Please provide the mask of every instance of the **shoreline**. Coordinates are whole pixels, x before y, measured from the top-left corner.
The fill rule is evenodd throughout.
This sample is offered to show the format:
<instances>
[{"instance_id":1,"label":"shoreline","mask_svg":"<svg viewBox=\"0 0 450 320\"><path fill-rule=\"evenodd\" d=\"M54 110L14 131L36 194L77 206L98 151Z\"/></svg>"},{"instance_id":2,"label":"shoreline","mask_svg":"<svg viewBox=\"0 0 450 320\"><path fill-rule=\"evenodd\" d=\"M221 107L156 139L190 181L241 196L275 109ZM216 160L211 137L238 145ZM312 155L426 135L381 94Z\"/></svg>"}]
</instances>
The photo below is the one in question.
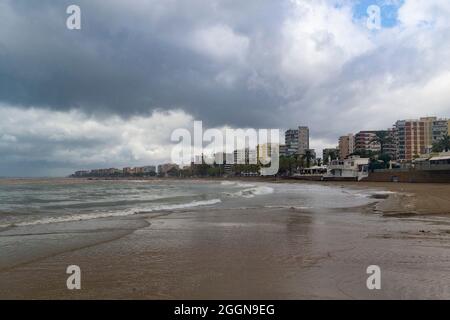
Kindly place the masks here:
<instances>
[{"instance_id":1,"label":"shoreline","mask_svg":"<svg viewBox=\"0 0 450 320\"><path fill-rule=\"evenodd\" d=\"M450 215L450 184L442 183L421 183L399 182L347 181L319 181L301 180L288 178L272 177L203 177L196 178L160 177L133 177L97 178L80 178L66 177L64 178L4 178L0 179L0 184L42 183L47 184L57 181L63 184L69 184L74 182L87 183L92 183L100 181L110 182L133 181L182 181L205 182L235 181L244 182L263 182L272 183L317 185L347 187L353 189L377 189L392 192L387 198L382 201L378 201L375 211L380 212L386 215L431 215Z\"/></svg>"},{"instance_id":2,"label":"shoreline","mask_svg":"<svg viewBox=\"0 0 450 320\"><path fill-rule=\"evenodd\" d=\"M99 181L111 182L122 181L177 181L210 182L230 181L249 182L259 182L293 184L306 184L330 186L346 187L354 189L377 189L392 192L387 198L382 201L378 201L375 211L380 212L386 215L425 215L429 214L434 215L450 215L450 184L442 183L421 183L399 182L347 181L319 181L301 180L288 178L272 177L202 177L195 178L161 177L133 177L97 178L80 178L66 177L64 178L4 178L0 179L0 184L42 183L46 184L55 182L71 184L75 181L82 183L93 183Z\"/></svg>"}]
</instances>

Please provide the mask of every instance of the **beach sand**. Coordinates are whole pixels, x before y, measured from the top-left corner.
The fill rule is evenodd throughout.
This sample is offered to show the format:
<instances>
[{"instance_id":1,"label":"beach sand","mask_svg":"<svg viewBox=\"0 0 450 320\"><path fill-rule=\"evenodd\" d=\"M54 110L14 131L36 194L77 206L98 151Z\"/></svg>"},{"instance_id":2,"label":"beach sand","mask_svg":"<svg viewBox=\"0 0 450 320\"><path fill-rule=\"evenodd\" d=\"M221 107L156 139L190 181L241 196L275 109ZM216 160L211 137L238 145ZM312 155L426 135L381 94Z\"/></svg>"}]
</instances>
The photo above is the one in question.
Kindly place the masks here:
<instances>
[{"instance_id":1,"label":"beach sand","mask_svg":"<svg viewBox=\"0 0 450 320\"><path fill-rule=\"evenodd\" d=\"M393 214L404 214L408 215L413 214L425 215L429 214L440 215L450 215L450 184L436 183L437 184L423 183L394 183L372 182L341 182L337 183L338 185L362 189L367 188L377 188L381 190L386 190L394 192L387 201L382 201L377 205L377 209L381 211L386 215Z\"/></svg>"},{"instance_id":2,"label":"beach sand","mask_svg":"<svg viewBox=\"0 0 450 320\"><path fill-rule=\"evenodd\" d=\"M340 183L326 183L344 188L378 188L395 192L386 199L373 199L379 202L363 207L310 211L306 209L282 208L210 210L198 208L175 213L157 213L113 219L100 219L90 229L83 225L52 225L51 233L42 226L38 226L27 236L12 229L2 233L3 237L33 240L35 246L52 247L44 256L29 258L31 249L25 249L22 260L0 262L0 298L5 299L275 299L425 299L429 298L450 299L450 215L450 185L438 184ZM73 264L80 266L82 273L82 290L68 290L66 286L66 267ZM382 290L368 290L366 286L366 268L370 265L379 265L382 273Z\"/></svg>"}]
</instances>

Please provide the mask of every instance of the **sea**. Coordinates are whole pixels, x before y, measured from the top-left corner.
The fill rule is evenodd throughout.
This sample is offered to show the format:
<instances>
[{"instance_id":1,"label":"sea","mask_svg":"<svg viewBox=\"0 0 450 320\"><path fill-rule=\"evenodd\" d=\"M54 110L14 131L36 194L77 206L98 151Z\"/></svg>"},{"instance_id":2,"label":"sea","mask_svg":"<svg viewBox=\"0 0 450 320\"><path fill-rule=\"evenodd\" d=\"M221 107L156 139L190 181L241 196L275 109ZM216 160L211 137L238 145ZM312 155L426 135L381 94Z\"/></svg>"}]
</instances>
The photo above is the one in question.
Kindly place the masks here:
<instances>
[{"instance_id":1,"label":"sea","mask_svg":"<svg viewBox=\"0 0 450 320\"><path fill-rule=\"evenodd\" d=\"M276 183L255 181L175 180L156 179L150 180L92 180L70 179L0 179L0 228L45 224L128 216L157 212L215 208L235 209L250 208L289 207L304 209L351 207L368 204L377 190L357 190L313 184Z\"/></svg>"}]
</instances>

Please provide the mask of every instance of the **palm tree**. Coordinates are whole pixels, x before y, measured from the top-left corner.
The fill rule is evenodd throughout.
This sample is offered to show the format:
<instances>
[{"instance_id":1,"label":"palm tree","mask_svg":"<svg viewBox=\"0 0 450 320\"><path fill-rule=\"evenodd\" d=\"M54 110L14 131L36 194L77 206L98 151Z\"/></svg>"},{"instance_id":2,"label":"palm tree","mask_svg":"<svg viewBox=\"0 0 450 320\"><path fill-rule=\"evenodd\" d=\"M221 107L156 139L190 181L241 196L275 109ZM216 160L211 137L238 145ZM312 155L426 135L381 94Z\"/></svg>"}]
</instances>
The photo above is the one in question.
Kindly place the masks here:
<instances>
[{"instance_id":1,"label":"palm tree","mask_svg":"<svg viewBox=\"0 0 450 320\"><path fill-rule=\"evenodd\" d=\"M302 155L302 159L306 160L306 164L307 168L309 168L311 163L311 161L314 157L314 156L311 150L307 149L306 151L305 149L305 153L306 154Z\"/></svg>"}]
</instances>

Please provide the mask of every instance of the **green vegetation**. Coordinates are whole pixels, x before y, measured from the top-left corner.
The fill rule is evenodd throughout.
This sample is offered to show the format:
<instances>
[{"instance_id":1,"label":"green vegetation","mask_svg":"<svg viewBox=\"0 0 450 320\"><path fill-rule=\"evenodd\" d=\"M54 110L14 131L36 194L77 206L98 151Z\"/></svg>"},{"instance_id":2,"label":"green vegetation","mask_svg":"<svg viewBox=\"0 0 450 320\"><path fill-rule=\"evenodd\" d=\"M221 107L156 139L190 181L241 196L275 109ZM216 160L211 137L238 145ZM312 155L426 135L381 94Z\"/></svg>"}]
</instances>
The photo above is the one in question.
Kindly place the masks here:
<instances>
[{"instance_id":1,"label":"green vegetation","mask_svg":"<svg viewBox=\"0 0 450 320\"><path fill-rule=\"evenodd\" d=\"M433 143L432 151L435 152L448 152L450 149L450 136L445 136L439 141L434 144Z\"/></svg>"}]
</instances>

